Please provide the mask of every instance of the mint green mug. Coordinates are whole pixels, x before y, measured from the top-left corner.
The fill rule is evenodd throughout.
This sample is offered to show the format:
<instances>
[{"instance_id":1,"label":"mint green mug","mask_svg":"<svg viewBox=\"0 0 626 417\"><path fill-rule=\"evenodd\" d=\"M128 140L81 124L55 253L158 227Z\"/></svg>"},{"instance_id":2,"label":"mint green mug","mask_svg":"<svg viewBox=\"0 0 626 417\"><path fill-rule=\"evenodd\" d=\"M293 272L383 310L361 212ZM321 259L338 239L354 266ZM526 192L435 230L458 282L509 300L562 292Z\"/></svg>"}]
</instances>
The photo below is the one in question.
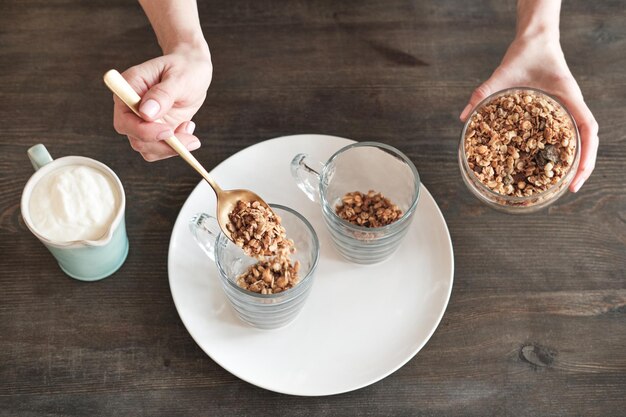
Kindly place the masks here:
<instances>
[{"instance_id":1,"label":"mint green mug","mask_svg":"<svg viewBox=\"0 0 626 417\"><path fill-rule=\"evenodd\" d=\"M123 187L117 175L107 166L90 158L78 156L67 156L53 160L44 145L40 144L32 147L28 151L28 156L35 170L24 189L21 200L21 213L27 227L48 249L56 259L61 269L70 277L83 281L94 281L108 277L119 269L127 257L129 246L125 226L125 196ZM54 240L43 235L34 226L30 211L30 204L33 191L38 182L54 171L70 165L75 166L83 166L95 169L109 179L117 198L117 206L113 217L105 233L95 240L82 240L64 241Z\"/></svg>"}]
</instances>

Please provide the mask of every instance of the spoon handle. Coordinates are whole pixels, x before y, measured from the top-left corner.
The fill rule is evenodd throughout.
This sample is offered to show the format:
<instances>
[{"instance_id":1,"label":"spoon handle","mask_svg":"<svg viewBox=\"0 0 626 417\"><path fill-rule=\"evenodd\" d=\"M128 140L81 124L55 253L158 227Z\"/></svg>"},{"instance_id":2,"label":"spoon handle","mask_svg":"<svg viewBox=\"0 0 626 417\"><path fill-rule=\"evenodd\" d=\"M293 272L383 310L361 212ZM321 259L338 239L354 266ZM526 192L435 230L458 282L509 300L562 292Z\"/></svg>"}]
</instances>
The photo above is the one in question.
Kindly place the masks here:
<instances>
[{"instance_id":1,"label":"spoon handle","mask_svg":"<svg viewBox=\"0 0 626 417\"><path fill-rule=\"evenodd\" d=\"M141 98L128 83L117 70L113 69L107 72L104 76L104 81L108 88L130 108L138 117L143 118L139 112L139 105ZM176 136L172 136L164 140L171 147L193 168L205 179L217 194L220 194L222 190L215 182L203 166L197 160L192 154L180 141ZM162 123L166 123L160 119L155 122Z\"/></svg>"}]
</instances>

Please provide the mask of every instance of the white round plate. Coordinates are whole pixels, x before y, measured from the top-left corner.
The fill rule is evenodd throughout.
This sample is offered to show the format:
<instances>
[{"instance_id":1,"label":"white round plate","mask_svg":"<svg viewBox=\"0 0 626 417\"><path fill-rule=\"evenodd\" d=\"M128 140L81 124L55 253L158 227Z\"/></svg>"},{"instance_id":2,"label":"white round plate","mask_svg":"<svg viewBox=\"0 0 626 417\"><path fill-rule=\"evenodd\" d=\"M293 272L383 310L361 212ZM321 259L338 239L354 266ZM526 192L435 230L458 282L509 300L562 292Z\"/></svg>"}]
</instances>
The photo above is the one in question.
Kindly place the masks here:
<instances>
[{"instance_id":1,"label":"white round plate","mask_svg":"<svg viewBox=\"0 0 626 417\"><path fill-rule=\"evenodd\" d=\"M297 135L268 140L240 151L217 166L211 173L223 189L244 188L253 190L269 202L291 207L307 217L318 234L321 245L321 256L311 293L299 316L284 328L267 331L255 329L239 321L223 293L214 263L197 246L188 229L188 220L197 212L215 213L215 195L204 180L195 188L180 211L171 236L168 263L169 281L174 302L182 321L195 341L214 361L236 376L252 384L275 392L306 396L332 395L358 389L378 381L400 368L422 348L434 332L443 315L450 296L453 282L453 249L445 221L433 198L422 184L416 215L403 244L391 258L374 266L360 266L347 262L335 251L321 216L321 208L306 198L293 181L290 172L290 160L302 151L324 162L337 150L353 142L347 139L321 135Z\"/></svg>"}]
</instances>

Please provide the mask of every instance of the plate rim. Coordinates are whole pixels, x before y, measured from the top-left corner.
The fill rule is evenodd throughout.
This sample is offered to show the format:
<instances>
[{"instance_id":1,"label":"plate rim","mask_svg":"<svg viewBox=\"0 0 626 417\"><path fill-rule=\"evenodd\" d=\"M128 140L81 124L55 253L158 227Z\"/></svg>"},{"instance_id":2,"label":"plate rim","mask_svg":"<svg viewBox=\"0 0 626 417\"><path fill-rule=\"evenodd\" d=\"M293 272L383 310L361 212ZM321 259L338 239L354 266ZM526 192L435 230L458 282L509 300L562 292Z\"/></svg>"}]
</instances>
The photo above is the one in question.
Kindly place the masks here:
<instances>
[{"instance_id":1,"label":"plate rim","mask_svg":"<svg viewBox=\"0 0 626 417\"><path fill-rule=\"evenodd\" d=\"M182 212L190 201L190 197L205 181L201 179L187 196L176 217L170 236L168 247L168 264L167 269L170 292L177 313L187 332L199 348L210 358L224 370L245 382L268 391L294 396L307 397L317 397L338 395L358 390L383 380L404 366L418 354L430 340L439 326L448 307L454 285L454 271L455 267L454 256L454 250L449 229L442 212L431 193L424 184L420 181L420 192L425 191L434 204L435 212L444 225L450 257L450 270L449 285L445 300L434 324L428 335L416 349L396 366L368 381L346 389L315 393L305 393L288 390L278 390L267 386L267 384L259 383L241 375L224 366L222 362L211 355L199 342L190 329L186 321L180 313L176 297L173 290L172 281L172 270L173 266L172 253L174 241L174 234L179 222L186 222L181 217ZM315 136L352 142L360 142L355 140L332 135L309 133L287 135L266 139L239 150L226 158L209 171L211 175L231 158L240 153L272 141L306 136L307 137ZM421 194L420 201L425 196Z\"/></svg>"}]
</instances>

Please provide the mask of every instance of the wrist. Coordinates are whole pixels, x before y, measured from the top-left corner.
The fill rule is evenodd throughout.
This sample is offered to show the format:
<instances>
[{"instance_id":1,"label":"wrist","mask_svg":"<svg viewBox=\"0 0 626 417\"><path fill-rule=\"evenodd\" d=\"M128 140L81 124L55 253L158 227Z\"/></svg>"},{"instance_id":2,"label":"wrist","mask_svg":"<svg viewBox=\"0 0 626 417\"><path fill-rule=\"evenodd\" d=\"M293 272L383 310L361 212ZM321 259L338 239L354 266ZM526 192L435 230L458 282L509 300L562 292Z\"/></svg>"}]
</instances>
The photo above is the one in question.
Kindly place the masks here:
<instances>
[{"instance_id":1,"label":"wrist","mask_svg":"<svg viewBox=\"0 0 626 417\"><path fill-rule=\"evenodd\" d=\"M548 42L559 42L560 0L518 0L517 11L516 39L541 39Z\"/></svg>"},{"instance_id":2,"label":"wrist","mask_svg":"<svg viewBox=\"0 0 626 417\"><path fill-rule=\"evenodd\" d=\"M517 62L519 66L521 61L513 58L526 57L523 59L528 60L524 65L534 62L563 56L561 45L557 38L550 36L544 38L540 35L534 35L536 36L516 37L510 45L502 62Z\"/></svg>"},{"instance_id":3,"label":"wrist","mask_svg":"<svg viewBox=\"0 0 626 417\"><path fill-rule=\"evenodd\" d=\"M193 54L202 58L211 59L210 51L207 42L201 34L199 35L183 36L173 42L162 45L162 50L164 55L176 53L187 54Z\"/></svg>"},{"instance_id":4,"label":"wrist","mask_svg":"<svg viewBox=\"0 0 626 417\"><path fill-rule=\"evenodd\" d=\"M516 33L515 40L520 41L540 40L543 42L550 44L560 44L560 33L558 27L553 25L542 22L536 22L536 23L522 27L518 27Z\"/></svg>"},{"instance_id":5,"label":"wrist","mask_svg":"<svg viewBox=\"0 0 626 417\"><path fill-rule=\"evenodd\" d=\"M561 50L561 47L558 32L556 34L549 31L548 32L538 31L518 33L510 45L515 46L520 49L528 49L550 51Z\"/></svg>"}]
</instances>

